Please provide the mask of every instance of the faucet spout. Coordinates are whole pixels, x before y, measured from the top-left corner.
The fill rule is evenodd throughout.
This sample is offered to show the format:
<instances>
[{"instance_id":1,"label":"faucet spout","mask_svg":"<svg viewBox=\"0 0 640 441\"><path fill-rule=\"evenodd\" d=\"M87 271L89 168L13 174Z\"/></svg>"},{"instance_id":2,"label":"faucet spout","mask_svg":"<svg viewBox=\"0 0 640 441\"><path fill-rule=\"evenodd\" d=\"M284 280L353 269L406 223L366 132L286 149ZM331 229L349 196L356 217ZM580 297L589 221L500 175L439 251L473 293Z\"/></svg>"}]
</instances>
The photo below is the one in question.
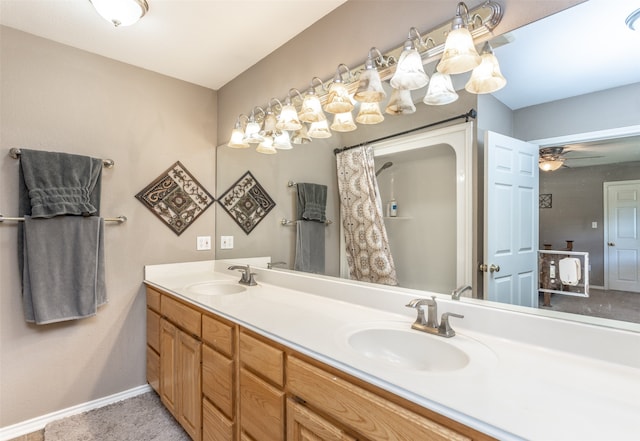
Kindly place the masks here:
<instances>
[{"instance_id":1,"label":"faucet spout","mask_svg":"<svg viewBox=\"0 0 640 441\"><path fill-rule=\"evenodd\" d=\"M414 299L405 306L416 308L418 311L418 318L412 326L415 329L424 330L427 328L437 330L438 326L437 309L437 304L434 296L429 299ZM424 313L423 306L427 306L427 315L426 320Z\"/></svg>"},{"instance_id":2,"label":"faucet spout","mask_svg":"<svg viewBox=\"0 0 640 441\"><path fill-rule=\"evenodd\" d=\"M253 286L257 285L257 284L254 278L255 273L252 273L249 264L245 265L232 265L227 268L230 270L239 270L242 274L239 283L244 285Z\"/></svg>"},{"instance_id":3,"label":"faucet spout","mask_svg":"<svg viewBox=\"0 0 640 441\"><path fill-rule=\"evenodd\" d=\"M471 291L472 287L469 285L464 285L462 286L457 288L453 290L451 296L452 300L459 300L461 295L462 294L466 291Z\"/></svg>"}]
</instances>

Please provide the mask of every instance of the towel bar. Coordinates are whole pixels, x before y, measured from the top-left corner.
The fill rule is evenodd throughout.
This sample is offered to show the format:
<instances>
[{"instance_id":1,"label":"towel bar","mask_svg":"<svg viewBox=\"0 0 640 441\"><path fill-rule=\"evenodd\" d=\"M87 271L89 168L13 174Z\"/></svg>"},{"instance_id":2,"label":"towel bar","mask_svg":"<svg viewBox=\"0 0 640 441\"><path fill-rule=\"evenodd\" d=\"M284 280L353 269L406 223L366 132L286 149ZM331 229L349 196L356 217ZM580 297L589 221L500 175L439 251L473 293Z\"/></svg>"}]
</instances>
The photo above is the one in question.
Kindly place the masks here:
<instances>
[{"instance_id":1,"label":"towel bar","mask_svg":"<svg viewBox=\"0 0 640 441\"><path fill-rule=\"evenodd\" d=\"M19 158L21 154L22 153L20 149L16 148L11 148L9 152L10 156L15 159L19 159ZM114 166L115 162L111 159L104 159L102 160L104 168L111 168Z\"/></svg>"},{"instance_id":2,"label":"towel bar","mask_svg":"<svg viewBox=\"0 0 640 441\"><path fill-rule=\"evenodd\" d=\"M285 218L283 218L280 223L284 226L288 226L295 225L297 221L295 220L289 220ZM329 220L324 221L325 225L329 225L333 223L333 221Z\"/></svg>"},{"instance_id":3,"label":"towel bar","mask_svg":"<svg viewBox=\"0 0 640 441\"><path fill-rule=\"evenodd\" d=\"M106 222L112 222L123 223L127 221L127 217L122 215L120 216L109 218L104 218L105 223ZM4 216L0 214L0 223L4 222L5 221L12 221L19 222L24 221L24 217L4 217Z\"/></svg>"}]
</instances>

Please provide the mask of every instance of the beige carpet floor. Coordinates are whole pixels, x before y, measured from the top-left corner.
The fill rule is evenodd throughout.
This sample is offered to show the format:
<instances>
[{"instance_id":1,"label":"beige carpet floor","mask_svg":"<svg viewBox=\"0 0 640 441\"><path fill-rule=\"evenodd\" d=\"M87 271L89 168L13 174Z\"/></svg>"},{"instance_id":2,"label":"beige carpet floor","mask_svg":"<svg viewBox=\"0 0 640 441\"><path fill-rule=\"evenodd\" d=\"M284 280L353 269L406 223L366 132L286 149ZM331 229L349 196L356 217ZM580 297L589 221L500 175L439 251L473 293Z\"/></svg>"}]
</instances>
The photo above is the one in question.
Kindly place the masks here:
<instances>
[{"instance_id":1,"label":"beige carpet floor","mask_svg":"<svg viewBox=\"0 0 640 441\"><path fill-rule=\"evenodd\" d=\"M189 437L162 404L156 392L149 392L134 397L77 415L69 417L47 424L44 431L44 441L191 441Z\"/></svg>"}]
</instances>

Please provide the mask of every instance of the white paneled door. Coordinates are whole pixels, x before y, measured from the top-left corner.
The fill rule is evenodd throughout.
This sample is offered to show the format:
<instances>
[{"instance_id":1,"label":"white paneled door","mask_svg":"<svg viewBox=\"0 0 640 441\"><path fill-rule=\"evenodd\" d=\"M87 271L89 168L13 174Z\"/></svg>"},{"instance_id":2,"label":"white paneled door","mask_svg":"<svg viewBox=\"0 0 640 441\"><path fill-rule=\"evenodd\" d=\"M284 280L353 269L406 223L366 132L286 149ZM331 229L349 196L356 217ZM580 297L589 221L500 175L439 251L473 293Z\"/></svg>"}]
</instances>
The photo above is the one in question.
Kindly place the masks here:
<instances>
[{"instance_id":1,"label":"white paneled door","mask_svg":"<svg viewBox=\"0 0 640 441\"><path fill-rule=\"evenodd\" d=\"M537 251L538 247L538 146L492 132L485 132L485 190L484 261L481 265L481 269L484 273L484 299L505 303L533 307L538 307Z\"/></svg>"},{"instance_id":2,"label":"white paneled door","mask_svg":"<svg viewBox=\"0 0 640 441\"><path fill-rule=\"evenodd\" d=\"M638 216L640 212L640 180L633 181L605 182L604 187L606 218L605 240L606 272L605 286L613 290L640 292L640 250L639 221Z\"/></svg>"}]
</instances>

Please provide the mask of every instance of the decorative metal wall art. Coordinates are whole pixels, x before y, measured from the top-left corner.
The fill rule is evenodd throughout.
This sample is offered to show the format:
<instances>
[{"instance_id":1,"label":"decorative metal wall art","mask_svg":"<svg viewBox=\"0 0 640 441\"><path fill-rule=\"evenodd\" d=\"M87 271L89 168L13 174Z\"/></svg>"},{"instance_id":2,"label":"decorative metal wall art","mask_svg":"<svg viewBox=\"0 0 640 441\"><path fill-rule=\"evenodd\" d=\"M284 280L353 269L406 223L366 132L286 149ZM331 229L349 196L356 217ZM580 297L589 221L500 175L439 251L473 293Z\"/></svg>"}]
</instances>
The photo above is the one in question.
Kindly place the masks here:
<instances>
[{"instance_id":1,"label":"decorative metal wall art","mask_svg":"<svg viewBox=\"0 0 640 441\"><path fill-rule=\"evenodd\" d=\"M138 193L136 197L172 230L178 235L185 231L215 200L187 170L179 161L169 168L150 184Z\"/></svg>"},{"instance_id":2,"label":"decorative metal wall art","mask_svg":"<svg viewBox=\"0 0 640 441\"><path fill-rule=\"evenodd\" d=\"M218 201L225 210L243 230L248 235L276 205L275 203L254 177L249 170L224 193L220 197Z\"/></svg>"}]
</instances>

